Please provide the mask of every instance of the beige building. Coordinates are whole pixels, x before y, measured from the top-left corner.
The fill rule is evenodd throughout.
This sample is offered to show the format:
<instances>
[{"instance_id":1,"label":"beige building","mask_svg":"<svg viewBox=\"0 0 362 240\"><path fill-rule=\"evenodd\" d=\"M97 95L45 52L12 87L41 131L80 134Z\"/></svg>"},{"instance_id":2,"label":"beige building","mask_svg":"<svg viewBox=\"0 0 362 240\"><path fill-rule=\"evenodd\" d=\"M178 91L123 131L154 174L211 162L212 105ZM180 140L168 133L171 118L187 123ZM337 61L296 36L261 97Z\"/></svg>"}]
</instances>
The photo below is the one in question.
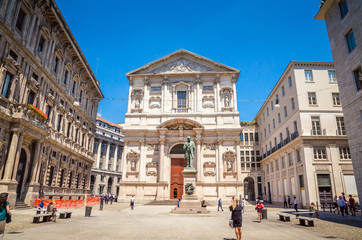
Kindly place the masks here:
<instances>
[{"instance_id":1,"label":"beige building","mask_svg":"<svg viewBox=\"0 0 362 240\"><path fill-rule=\"evenodd\" d=\"M96 79L58 8L53 0L38 1L24 0L2 0L0 4L0 52L1 56L0 75L0 179L0 192L8 192L11 206L18 202L32 203L36 197L55 198L78 198L89 192L89 182L90 172L93 162L93 151L96 114L99 100L103 97Z\"/></svg>"},{"instance_id":2,"label":"beige building","mask_svg":"<svg viewBox=\"0 0 362 240\"><path fill-rule=\"evenodd\" d=\"M122 177L121 170L121 161L122 157L124 136L122 132L122 128L118 125L101 118L100 116L97 116L96 127L97 125L94 146L94 158L95 160L92 168L91 175L90 186L91 194L96 195L106 194L109 193L119 195L119 183Z\"/></svg>"},{"instance_id":3,"label":"beige building","mask_svg":"<svg viewBox=\"0 0 362 240\"><path fill-rule=\"evenodd\" d=\"M361 68L362 62L362 13L361 9L362 5L361 1L353 0L326 0L321 3L320 9L315 19L320 20L325 20L327 28L333 57L335 65L337 78L341 96L341 102L343 106L343 111L346 121L346 128L353 164L355 171L356 180L359 196L362 196L362 104L362 72Z\"/></svg>"},{"instance_id":4,"label":"beige building","mask_svg":"<svg viewBox=\"0 0 362 240\"><path fill-rule=\"evenodd\" d=\"M240 125L237 105L235 85L240 71L224 65L185 50L180 50L126 74L130 83L128 111L125 117L124 132L125 137L122 163L122 181L120 185L120 199L128 199L133 195L140 200L150 200L179 199L183 193L183 179L181 172L186 165L183 146L187 136L191 136L196 145L193 165L197 172L196 193L199 199L215 200L244 194L244 181L254 187L258 182L258 175L256 163L256 153L253 149L254 140L246 140L240 141L240 134L243 130ZM253 171L251 173L251 162L243 162L243 169L240 154L242 149L255 158ZM243 131L250 131L254 139L254 129L250 128ZM254 197L258 194L253 192L249 197Z\"/></svg>"},{"instance_id":5,"label":"beige building","mask_svg":"<svg viewBox=\"0 0 362 240\"><path fill-rule=\"evenodd\" d=\"M264 175L263 179L265 198L275 204L282 204L284 196L296 196L302 206L307 207L311 202L326 203L332 202L335 195L339 195L343 192L357 196L357 192L348 142L344 125L344 120L337 82L333 63L327 62L304 62L292 61L288 66L258 113L255 119L258 124L262 157L261 163Z\"/></svg>"}]
</instances>

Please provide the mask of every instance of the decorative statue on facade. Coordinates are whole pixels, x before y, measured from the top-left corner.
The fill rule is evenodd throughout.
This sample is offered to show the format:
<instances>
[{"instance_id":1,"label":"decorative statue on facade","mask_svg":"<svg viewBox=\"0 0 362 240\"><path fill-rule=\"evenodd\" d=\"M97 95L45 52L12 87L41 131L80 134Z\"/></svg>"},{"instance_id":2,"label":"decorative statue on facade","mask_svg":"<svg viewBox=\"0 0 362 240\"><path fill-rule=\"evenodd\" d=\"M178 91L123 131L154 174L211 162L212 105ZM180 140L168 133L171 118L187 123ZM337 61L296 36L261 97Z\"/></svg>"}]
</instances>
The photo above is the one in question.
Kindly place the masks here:
<instances>
[{"instance_id":1,"label":"decorative statue on facade","mask_svg":"<svg viewBox=\"0 0 362 240\"><path fill-rule=\"evenodd\" d=\"M230 100L228 95L225 95L224 102L225 107L230 107Z\"/></svg>"},{"instance_id":2,"label":"decorative statue on facade","mask_svg":"<svg viewBox=\"0 0 362 240\"><path fill-rule=\"evenodd\" d=\"M188 135L187 140L184 144L183 149L185 149L185 158L187 161L187 167L185 168L193 169L193 164L192 162L194 154L195 147L195 143L192 141L190 135L189 137Z\"/></svg>"},{"instance_id":3,"label":"decorative statue on facade","mask_svg":"<svg viewBox=\"0 0 362 240\"><path fill-rule=\"evenodd\" d=\"M233 165L231 160L228 160L227 163L227 170L228 172L232 172L232 165Z\"/></svg>"}]
</instances>

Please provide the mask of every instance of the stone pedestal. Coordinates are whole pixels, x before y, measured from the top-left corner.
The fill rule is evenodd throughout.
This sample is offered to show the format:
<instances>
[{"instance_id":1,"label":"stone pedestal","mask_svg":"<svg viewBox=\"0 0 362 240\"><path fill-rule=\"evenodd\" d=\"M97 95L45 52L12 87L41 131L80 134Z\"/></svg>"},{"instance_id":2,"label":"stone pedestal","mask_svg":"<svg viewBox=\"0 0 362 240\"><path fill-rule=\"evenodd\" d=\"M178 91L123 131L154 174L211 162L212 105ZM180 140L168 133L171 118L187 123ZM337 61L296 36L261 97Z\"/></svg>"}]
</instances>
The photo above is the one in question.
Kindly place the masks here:
<instances>
[{"instance_id":1,"label":"stone pedestal","mask_svg":"<svg viewBox=\"0 0 362 240\"><path fill-rule=\"evenodd\" d=\"M193 168L185 168L182 172L184 179L184 190L181 202L180 201L179 207L174 208L171 212L172 213L183 214L207 214L211 212L206 209L207 208L201 207L201 202L198 198L196 194L196 183L197 171Z\"/></svg>"}]
</instances>

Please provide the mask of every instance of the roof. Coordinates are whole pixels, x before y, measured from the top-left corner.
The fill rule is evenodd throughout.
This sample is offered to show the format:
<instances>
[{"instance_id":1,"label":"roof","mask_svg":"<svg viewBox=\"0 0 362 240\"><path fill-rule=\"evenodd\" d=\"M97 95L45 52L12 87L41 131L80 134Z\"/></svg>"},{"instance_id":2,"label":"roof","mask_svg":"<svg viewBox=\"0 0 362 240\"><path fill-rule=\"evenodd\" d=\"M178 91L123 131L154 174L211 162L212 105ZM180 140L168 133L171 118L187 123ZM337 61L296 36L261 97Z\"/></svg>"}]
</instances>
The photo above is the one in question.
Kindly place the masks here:
<instances>
[{"instance_id":1,"label":"roof","mask_svg":"<svg viewBox=\"0 0 362 240\"><path fill-rule=\"evenodd\" d=\"M123 129L123 127L111 122L104 119L98 116L97 116L96 120L104 122L110 125L118 128Z\"/></svg>"},{"instance_id":2,"label":"roof","mask_svg":"<svg viewBox=\"0 0 362 240\"><path fill-rule=\"evenodd\" d=\"M325 16L329 9L330 9L334 2L334 0L321 0L321 3L319 11L316 16L315 19L316 20L325 20Z\"/></svg>"}]
</instances>

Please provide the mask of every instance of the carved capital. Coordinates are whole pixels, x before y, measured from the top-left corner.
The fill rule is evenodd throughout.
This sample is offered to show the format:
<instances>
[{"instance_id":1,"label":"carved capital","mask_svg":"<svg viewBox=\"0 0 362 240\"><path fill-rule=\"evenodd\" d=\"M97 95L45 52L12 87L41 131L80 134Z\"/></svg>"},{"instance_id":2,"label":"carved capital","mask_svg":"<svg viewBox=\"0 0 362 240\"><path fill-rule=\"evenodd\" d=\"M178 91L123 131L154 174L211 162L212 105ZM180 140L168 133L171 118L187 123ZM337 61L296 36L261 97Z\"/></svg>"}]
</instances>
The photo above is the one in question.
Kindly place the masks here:
<instances>
[{"instance_id":1,"label":"carved capital","mask_svg":"<svg viewBox=\"0 0 362 240\"><path fill-rule=\"evenodd\" d=\"M234 141L236 145L240 145L241 144L241 140L236 140Z\"/></svg>"},{"instance_id":2,"label":"carved capital","mask_svg":"<svg viewBox=\"0 0 362 240\"><path fill-rule=\"evenodd\" d=\"M219 146L223 144L223 140L217 140L217 143Z\"/></svg>"},{"instance_id":3,"label":"carved capital","mask_svg":"<svg viewBox=\"0 0 362 240\"><path fill-rule=\"evenodd\" d=\"M201 139L195 139L196 144L199 145L202 143Z\"/></svg>"},{"instance_id":4,"label":"carved capital","mask_svg":"<svg viewBox=\"0 0 362 240\"><path fill-rule=\"evenodd\" d=\"M166 144L166 140L162 138L160 139L159 140L160 145L165 145Z\"/></svg>"}]
</instances>

